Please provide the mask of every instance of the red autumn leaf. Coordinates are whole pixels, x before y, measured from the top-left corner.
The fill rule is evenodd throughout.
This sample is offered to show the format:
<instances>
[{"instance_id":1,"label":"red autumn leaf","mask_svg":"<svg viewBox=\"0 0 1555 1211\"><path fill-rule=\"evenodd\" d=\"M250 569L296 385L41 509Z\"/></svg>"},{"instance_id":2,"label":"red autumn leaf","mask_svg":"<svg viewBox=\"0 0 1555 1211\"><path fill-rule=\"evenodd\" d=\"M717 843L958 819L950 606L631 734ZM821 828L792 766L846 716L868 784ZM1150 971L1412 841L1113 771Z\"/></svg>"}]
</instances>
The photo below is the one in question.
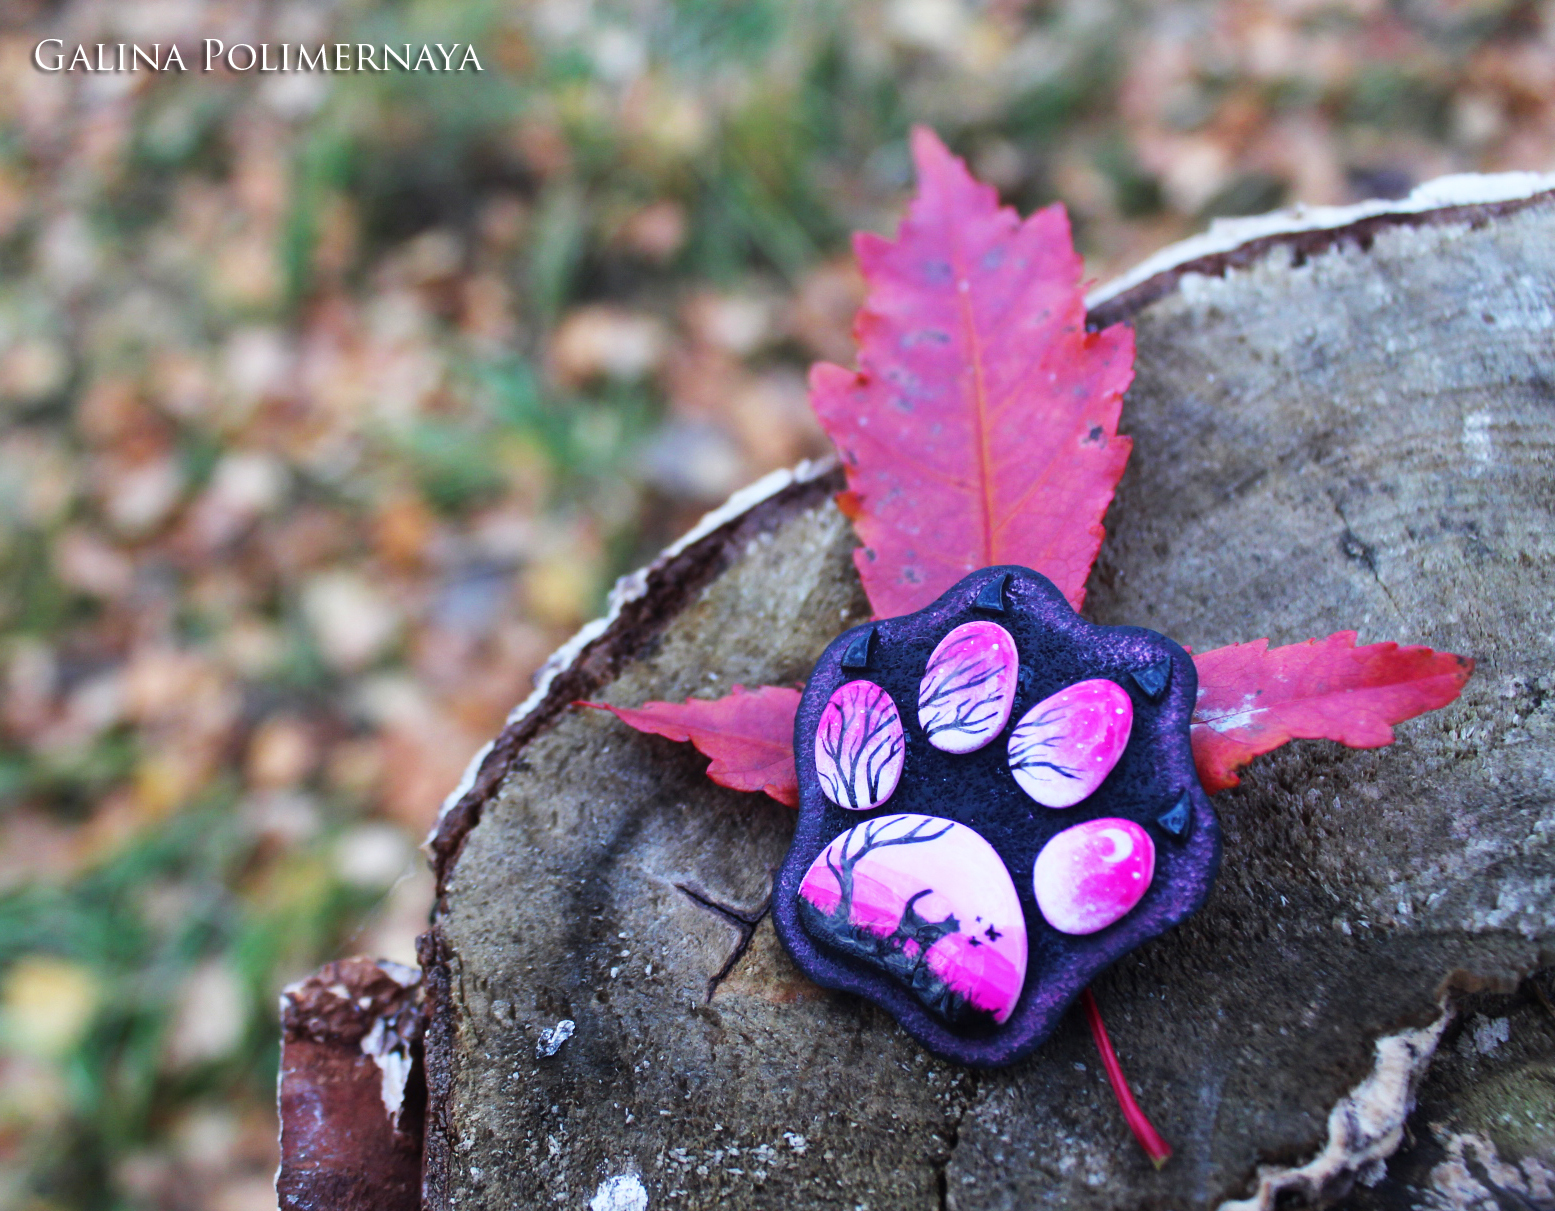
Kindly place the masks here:
<instances>
[{"instance_id":1,"label":"red autumn leaf","mask_svg":"<svg viewBox=\"0 0 1555 1211\"><path fill-rule=\"evenodd\" d=\"M1122 325L1087 334L1079 257L1073 250L1066 212L1057 204L1021 220L926 128L915 128L911 141L921 184L894 241L858 234L854 246L870 292L855 321L859 370L819 364L811 372L811 399L818 418L843 455L850 488L839 500L865 543L854 559L878 617L907 614L928 604L970 571L994 564L1020 564L1047 574L1077 609L1103 533L1101 521L1129 455L1130 441L1116 432L1123 393L1132 378L1134 334Z\"/></svg>"},{"instance_id":2,"label":"red autumn leaf","mask_svg":"<svg viewBox=\"0 0 1555 1211\"><path fill-rule=\"evenodd\" d=\"M765 793L789 807L798 807L798 788L793 746L793 729L801 694L793 688L766 686L750 692L735 684L730 695L716 700L690 699L683 703L650 701L637 709L585 701L578 704L608 710L634 729L682 742L690 740L701 753L713 759L707 772L714 782L732 789Z\"/></svg>"},{"instance_id":3,"label":"red autumn leaf","mask_svg":"<svg viewBox=\"0 0 1555 1211\"><path fill-rule=\"evenodd\" d=\"M1191 732L1195 764L1206 791L1213 793L1239 784L1235 769L1293 739L1331 739L1355 748L1380 747L1394 740L1392 725L1453 702L1473 670L1472 659L1419 646L1403 646L1390 642L1355 647L1356 631L1342 631L1327 637L1269 650L1266 638L1194 655L1200 686Z\"/></svg>"}]
</instances>

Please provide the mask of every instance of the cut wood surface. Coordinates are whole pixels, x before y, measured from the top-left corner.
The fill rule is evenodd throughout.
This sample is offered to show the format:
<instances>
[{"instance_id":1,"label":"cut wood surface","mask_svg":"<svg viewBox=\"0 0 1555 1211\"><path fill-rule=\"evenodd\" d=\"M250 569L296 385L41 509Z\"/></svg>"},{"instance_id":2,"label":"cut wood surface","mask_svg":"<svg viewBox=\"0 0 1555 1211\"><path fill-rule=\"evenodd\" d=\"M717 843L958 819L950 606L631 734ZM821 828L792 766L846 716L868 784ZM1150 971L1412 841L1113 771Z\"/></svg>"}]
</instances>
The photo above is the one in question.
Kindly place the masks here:
<instances>
[{"instance_id":1,"label":"cut wood surface","mask_svg":"<svg viewBox=\"0 0 1555 1211\"><path fill-rule=\"evenodd\" d=\"M1393 746L1366 752L1302 741L1258 761L1216 802L1225 830L1225 865L1203 912L1125 959L1093 986L1138 1096L1177 1153L1156 1173L1128 1137L1077 1010L1035 1056L1009 1069L976 1073L931 1059L872 1005L809 985L772 933L767 897L793 827L789 808L711 784L696 751L567 704L584 696L623 706L802 681L827 640L869 615L850 557L857 540L831 501L836 475L796 476L750 509L732 511L629 585L614 622L587 635L489 752L434 834L440 900L422 955L430 1007L425 1201L429 1208L639 1206L689 1208L1200 1208L1355 1201L1367 1207L1418 1205L1460 1170L1538 1205L1555 1122L1548 1079L1553 1024L1531 1009L1529 981L1555 944L1555 616L1550 573L1555 550L1555 201L1547 194L1306 231L1176 265L1093 308L1093 318L1134 324L1139 353L1120 428L1134 443L1084 610L1096 622L1147 625L1199 650L1264 636L1283 644L1343 629L1472 655L1478 670L1457 704L1401 726ZM1384 1174L1415 1079L1439 1044L1463 1063L1424 1085L1410 1151ZM1474 1058L1534 1116L1509 1127ZM566 1018L576 1031L552 1056L537 1054L541 1033ZM1443 1026L1441 1001L1476 991L1481 999Z\"/></svg>"}]
</instances>

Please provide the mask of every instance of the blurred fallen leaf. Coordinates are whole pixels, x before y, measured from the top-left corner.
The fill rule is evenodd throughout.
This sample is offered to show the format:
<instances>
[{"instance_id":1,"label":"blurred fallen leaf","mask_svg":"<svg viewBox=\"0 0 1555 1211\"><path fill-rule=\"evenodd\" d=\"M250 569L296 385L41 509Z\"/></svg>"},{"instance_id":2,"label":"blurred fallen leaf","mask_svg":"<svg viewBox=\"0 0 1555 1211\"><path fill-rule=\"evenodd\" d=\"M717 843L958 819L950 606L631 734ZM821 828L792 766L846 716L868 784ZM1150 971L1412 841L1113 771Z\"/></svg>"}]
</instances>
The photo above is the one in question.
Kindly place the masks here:
<instances>
[{"instance_id":1,"label":"blurred fallen leaf","mask_svg":"<svg viewBox=\"0 0 1555 1211\"><path fill-rule=\"evenodd\" d=\"M505 282L494 273L472 276L464 282L459 320L461 329L471 337L487 343L494 352L500 352L513 343L518 333L512 293Z\"/></svg>"},{"instance_id":2,"label":"blurred fallen leaf","mask_svg":"<svg viewBox=\"0 0 1555 1211\"><path fill-rule=\"evenodd\" d=\"M805 275L788 307L784 322L784 329L814 357L844 365L851 365L855 352L851 323L865 296L865 283L854 259L850 256L821 264Z\"/></svg>"},{"instance_id":3,"label":"blurred fallen leaf","mask_svg":"<svg viewBox=\"0 0 1555 1211\"><path fill-rule=\"evenodd\" d=\"M285 498L290 478L286 464L273 454L257 451L237 451L225 455L217 464L206 487L191 507L187 526L197 549L203 552L212 551L230 542L259 517L276 509Z\"/></svg>"},{"instance_id":4,"label":"blurred fallen leaf","mask_svg":"<svg viewBox=\"0 0 1555 1211\"><path fill-rule=\"evenodd\" d=\"M229 307L258 309L270 307L279 301L284 283L281 267L278 263L273 239L267 232L255 231L237 239L224 242L211 266L211 287L217 301Z\"/></svg>"},{"instance_id":5,"label":"blurred fallen leaf","mask_svg":"<svg viewBox=\"0 0 1555 1211\"><path fill-rule=\"evenodd\" d=\"M120 670L110 669L84 680L75 686L66 697L58 716L35 741L41 751L57 753L83 749L126 717L127 697L125 679Z\"/></svg>"},{"instance_id":6,"label":"blurred fallen leaf","mask_svg":"<svg viewBox=\"0 0 1555 1211\"><path fill-rule=\"evenodd\" d=\"M266 548L267 558L279 575L292 585L303 579L306 572L337 564L360 541L355 517L316 504L292 509L261 530L258 537Z\"/></svg>"},{"instance_id":7,"label":"blurred fallen leaf","mask_svg":"<svg viewBox=\"0 0 1555 1211\"><path fill-rule=\"evenodd\" d=\"M53 647L33 636L20 636L10 642L5 664L4 695L0 697L0 717L8 730L22 738L30 738L40 731L52 716L58 677L58 663Z\"/></svg>"},{"instance_id":8,"label":"blurred fallen leaf","mask_svg":"<svg viewBox=\"0 0 1555 1211\"><path fill-rule=\"evenodd\" d=\"M683 308L683 320L693 339L715 347L739 358L748 357L769 340L773 332L773 305L769 300L755 296L698 292Z\"/></svg>"},{"instance_id":9,"label":"blurred fallen leaf","mask_svg":"<svg viewBox=\"0 0 1555 1211\"><path fill-rule=\"evenodd\" d=\"M526 559L534 550L537 532L534 506L528 502L508 500L473 517L469 524L468 537L482 557L498 563L509 564Z\"/></svg>"},{"instance_id":10,"label":"blurred fallen leaf","mask_svg":"<svg viewBox=\"0 0 1555 1211\"><path fill-rule=\"evenodd\" d=\"M205 782L211 767L210 755L196 751L191 748L156 750L142 760L135 770L133 800L136 818L131 823L136 826L162 820L186 803Z\"/></svg>"},{"instance_id":11,"label":"blurred fallen leaf","mask_svg":"<svg viewBox=\"0 0 1555 1211\"><path fill-rule=\"evenodd\" d=\"M409 493L401 493L390 497L380 507L374 521L373 533L375 549L379 556L392 565L407 570L421 567L436 526L436 518L420 497Z\"/></svg>"},{"instance_id":12,"label":"blurred fallen leaf","mask_svg":"<svg viewBox=\"0 0 1555 1211\"><path fill-rule=\"evenodd\" d=\"M383 739L384 766L383 809L387 815L418 835L424 835L434 821L443 799L456 787L470 758L486 741L486 734L468 731L446 717L434 716L428 725L414 729L396 726L386 730Z\"/></svg>"},{"instance_id":13,"label":"blurred fallen leaf","mask_svg":"<svg viewBox=\"0 0 1555 1211\"><path fill-rule=\"evenodd\" d=\"M272 1211L275 1205L275 1194L273 1178L262 1174L256 1174L234 1178L222 1183L211 1192L210 1211Z\"/></svg>"},{"instance_id":14,"label":"blurred fallen leaf","mask_svg":"<svg viewBox=\"0 0 1555 1211\"><path fill-rule=\"evenodd\" d=\"M69 1089L59 1065L49 1062L37 1054L0 1055L0 1127L10 1131L33 1129L54 1130L70 1107Z\"/></svg>"},{"instance_id":15,"label":"blurred fallen leaf","mask_svg":"<svg viewBox=\"0 0 1555 1211\"><path fill-rule=\"evenodd\" d=\"M284 658L286 641L278 627L272 623L257 617L240 615L232 618L218 639L220 655L224 665L234 673L244 677L260 679L273 673Z\"/></svg>"},{"instance_id":16,"label":"blurred fallen leaf","mask_svg":"<svg viewBox=\"0 0 1555 1211\"><path fill-rule=\"evenodd\" d=\"M968 7L957 0L893 0L886 8L887 29L898 39L914 49L942 53L953 47L963 38L971 15Z\"/></svg>"},{"instance_id":17,"label":"blurred fallen leaf","mask_svg":"<svg viewBox=\"0 0 1555 1211\"><path fill-rule=\"evenodd\" d=\"M381 794L384 812L419 836L429 827L444 797L456 786L471 755L484 743L487 733L468 730L426 693L417 682L402 674L382 674L364 679L355 698L358 710L380 728L378 749L382 762Z\"/></svg>"},{"instance_id":18,"label":"blurred fallen leaf","mask_svg":"<svg viewBox=\"0 0 1555 1211\"><path fill-rule=\"evenodd\" d=\"M21 957L9 966L0 995L0 1030L8 1049L19 1054L51 1058L63 1056L73 1049L86 1031L101 1002L103 990L95 972L85 964L57 957L33 954Z\"/></svg>"},{"instance_id":19,"label":"blurred fallen leaf","mask_svg":"<svg viewBox=\"0 0 1555 1211\"><path fill-rule=\"evenodd\" d=\"M256 840L276 847L294 847L311 839L318 834L321 824L318 802L312 795L291 789L268 789L245 797L238 806L237 814L244 830Z\"/></svg>"},{"instance_id":20,"label":"blurred fallen leaf","mask_svg":"<svg viewBox=\"0 0 1555 1211\"><path fill-rule=\"evenodd\" d=\"M394 642L401 628L399 612L383 593L358 574L345 571L331 571L315 575L305 584L302 595L303 612L326 662L341 672L358 671L368 666Z\"/></svg>"},{"instance_id":21,"label":"blurred fallen leaf","mask_svg":"<svg viewBox=\"0 0 1555 1211\"><path fill-rule=\"evenodd\" d=\"M645 444L639 457L644 476L652 484L670 496L704 502L712 502L724 497L750 478L750 471L737 445L723 428L712 423L676 420L664 426Z\"/></svg>"},{"instance_id":22,"label":"blurred fallen leaf","mask_svg":"<svg viewBox=\"0 0 1555 1211\"><path fill-rule=\"evenodd\" d=\"M342 880L353 886L369 890L383 890L407 871L413 856L413 851L402 830L383 822L358 826L342 834L336 842L334 849L335 868Z\"/></svg>"},{"instance_id":23,"label":"blurred fallen leaf","mask_svg":"<svg viewBox=\"0 0 1555 1211\"><path fill-rule=\"evenodd\" d=\"M39 430L19 429L0 439L0 514L18 522L35 526L46 526L61 518L71 506L78 489L79 470L58 443Z\"/></svg>"},{"instance_id":24,"label":"blurred fallen leaf","mask_svg":"<svg viewBox=\"0 0 1555 1211\"><path fill-rule=\"evenodd\" d=\"M661 171L694 156L706 146L714 132L711 107L701 95L688 89L672 86L666 77L643 77L631 90L630 103L624 106L622 127L637 145L630 150L650 170Z\"/></svg>"},{"instance_id":25,"label":"blurred fallen leaf","mask_svg":"<svg viewBox=\"0 0 1555 1211\"><path fill-rule=\"evenodd\" d=\"M209 959L192 970L184 979L177 992L171 1020L165 1034L164 1062L172 1069L178 1070L221 1059L230 1054L242 1039L247 1023L248 1000L240 980L229 964L220 959Z\"/></svg>"},{"instance_id":26,"label":"blurred fallen leaf","mask_svg":"<svg viewBox=\"0 0 1555 1211\"><path fill-rule=\"evenodd\" d=\"M40 267L54 288L64 293L69 294L91 283L102 268L101 246L91 223L77 210L67 208L49 219L39 238Z\"/></svg>"},{"instance_id":27,"label":"blurred fallen leaf","mask_svg":"<svg viewBox=\"0 0 1555 1211\"><path fill-rule=\"evenodd\" d=\"M551 338L550 357L552 371L558 382L573 388L602 377L624 380L638 379L657 368L667 348L667 334L663 323L655 317L630 312L613 306L596 305L576 309L565 317Z\"/></svg>"},{"instance_id":28,"label":"blurred fallen leaf","mask_svg":"<svg viewBox=\"0 0 1555 1211\"><path fill-rule=\"evenodd\" d=\"M230 1108L197 1104L173 1123L169 1134L177 1159L185 1166L207 1177L217 1175L228 1166L232 1154L238 1142L240 1126Z\"/></svg>"},{"instance_id":29,"label":"blurred fallen leaf","mask_svg":"<svg viewBox=\"0 0 1555 1211\"><path fill-rule=\"evenodd\" d=\"M134 564L124 553L85 527L75 526L61 534L53 551L56 573L63 583L86 595L109 599L118 598L129 592L134 579Z\"/></svg>"},{"instance_id":30,"label":"blurred fallen leaf","mask_svg":"<svg viewBox=\"0 0 1555 1211\"><path fill-rule=\"evenodd\" d=\"M167 455L137 464L130 464L111 458L99 461L93 477L99 493L105 516L112 527L128 538L143 538L160 527L179 503L185 484L183 468L176 457Z\"/></svg>"},{"instance_id":31,"label":"blurred fallen leaf","mask_svg":"<svg viewBox=\"0 0 1555 1211\"><path fill-rule=\"evenodd\" d=\"M830 443L816 421L809 404L806 383L796 371L778 368L759 376L744 379L730 395L726 405L727 420L736 434L754 475L790 465L805 457L820 457L830 449Z\"/></svg>"},{"instance_id":32,"label":"blurred fallen leaf","mask_svg":"<svg viewBox=\"0 0 1555 1211\"><path fill-rule=\"evenodd\" d=\"M532 562L522 573L523 594L530 613L542 623L560 627L574 626L581 622L592 605L597 586L593 568L570 552L559 552Z\"/></svg>"},{"instance_id":33,"label":"blurred fallen leaf","mask_svg":"<svg viewBox=\"0 0 1555 1211\"><path fill-rule=\"evenodd\" d=\"M237 330L228 338L223 353L224 380L234 393L236 402L245 410L264 396L285 392L292 377L295 355L291 345L283 334L272 328L252 327Z\"/></svg>"},{"instance_id":34,"label":"blurred fallen leaf","mask_svg":"<svg viewBox=\"0 0 1555 1211\"><path fill-rule=\"evenodd\" d=\"M1232 168L1230 150L1217 140L1205 135L1180 138L1147 161L1159 174L1166 197L1174 208L1186 214L1197 214L1230 179Z\"/></svg>"},{"instance_id":35,"label":"blurred fallen leaf","mask_svg":"<svg viewBox=\"0 0 1555 1211\"><path fill-rule=\"evenodd\" d=\"M315 767L319 755L312 729L305 720L289 715L273 715L256 728L249 742L246 769L249 783L260 790L292 787L304 781Z\"/></svg>"},{"instance_id":36,"label":"blurred fallen leaf","mask_svg":"<svg viewBox=\"0 0 1555 1211\"><path fill-rule=\"evenodd\" d=\"M426 930L429 914L435 895L435 880L426 862L413 861L403 876L398 879L349 952L374 955L411 966L417 966L416 938Z\"/></svg>"},{"instance_id":37,"label":"blurred fallen leaf","mask_svg":"<svg viewBox=\"0 0 1555 1211\"><path fill-rule=\"evenodd\" d=\"M188 351L175 348L161 348L152 356L149 378L149 393L159 407L170 415L189 421L197 420L208 406L213 394L213 384L211 370L206 360Z\"/></svg>"},{"instance_id":38,"label":"blurred fallen leaf","mask_svg":"<svg viewBox=\"0 0 1555 1211\"><path fill-rule=\"evenodd\" d=\"M325 779L333 791L349 800L361 800L376 790L382 776L384 762L381 740L375 736L339 742L332 747L326 760Z\"/></svg>"},{"instance_id":39,"label":"blurred fallen leaf","mask_svg":"<svg viewBox=\"0 0 1555 1211\"><path fill-rule=\"evenodd\" d=\"M447 280L459 272L463 264L464 254L460 239L455 233L445 228L436 228L421 233L394 253L384 273L418 287L430 286Z\"/></svg>"},{"instance_id":40,"label":"blurred fallen leaf","mask_svg":"<svg viewBox=\"0 0 1555 1211\"><path fill-rule=\"evenodd\" d=\"M674 200L663 199L633 212L622 225L620 237L625 246L644 258L662 263L673 257L685 243L688 225L684 207Z\"/></svg>"},{"instance_id":41,"label":"blurred fallen leaf","mask_svg":"<svg viewBox=\"0 0 1555 1211\"><path fill-rule=\"evenodd\" d=\"M514 141L521 154L541 177L558 176L571 165L572 153L568 141L554 113L548 112L546 107L534 106L520 119Z\"/></svg>"},{"instance_id":42,"label":"blurred fallen leaf","mask_svg":"<svg viewBox=\"0 0 1555 1211\"><path fill-rule=\"evenodd\" d=\"M64 348L57 342L43 339L30 339L11 346L0 354L0 400L29 403L48 398L64 386L70 367L68 356Z\"/></svg>"},{"instance_id":43,"label":"blurred fallen leaf","mask_svg":"<svg viewBox=\"0 0 1555 1211\"><path fill-rule=\"evenodd\" d=\"M222 733L235 717L238 704L234 688L213 661L201 651L157 643L137 648L125 669L126 711L139 722L153 724L184 720L197 724L196 730L203 734Z\"/></svg>"},{"instance_id":44,"label":"blurred fallen leaf","mask_svg":"<svg viewBox=\"0 0 1555 1211\"><path fill-rule=\"evenodd\" d=\"M75 829L64 825L41 811L24 807L13 807L0 817L0 893L8 892L27 884L48 884L61 880L74 871L77 848Z\"/></svg>"},{"instance_id":45,"label":"blurred fallen leaf","mask_svg":"<svg viewBox=\"0 0 1555 1211\"><path fill-rule=\"evenodd\" d=\"M481 239L489 252L498 255L513 252L528 234L531 215L528 203L517 193L498 193L484 203L478 219L478 227Z\"/></svg>"}]
</instances>

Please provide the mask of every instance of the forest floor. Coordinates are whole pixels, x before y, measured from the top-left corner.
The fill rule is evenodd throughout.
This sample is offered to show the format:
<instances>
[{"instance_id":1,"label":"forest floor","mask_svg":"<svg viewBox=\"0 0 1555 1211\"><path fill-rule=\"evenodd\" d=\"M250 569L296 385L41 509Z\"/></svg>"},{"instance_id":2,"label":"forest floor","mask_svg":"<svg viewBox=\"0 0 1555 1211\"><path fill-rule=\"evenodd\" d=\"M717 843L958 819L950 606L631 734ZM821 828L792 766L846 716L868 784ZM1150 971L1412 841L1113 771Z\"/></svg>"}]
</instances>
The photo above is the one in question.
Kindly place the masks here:
<instances>
[{"instance_id":1,"label":"forest floor","mask_svg":"<svg viewBox=\"0 0 1555 1211\"><path fill-rule=\"evenodd\" d=\"M815 359L852 362L851 318L861 296L848 233L891 230L909 185L908 127L928 122L1015 206L1067 205L1090 277L1101 281L1219 216L1400 194L1442 172L1555 169L1555 4L1490 0L984 0L545 0L517 3L20 0L0 20L0 1207L248 1210L272 1207L277 991L325 959L359 951L411 962L432 892L417 846L473 751L500 726L548 652L600 607L609 585L737 486L827 448L806 406L805 372ZM485 71L261 74L198 70L203 37L233 42L468 43ZM31 60L40 38L180 47L190 72L43 72Z\"/></svg>"}]
</instances>

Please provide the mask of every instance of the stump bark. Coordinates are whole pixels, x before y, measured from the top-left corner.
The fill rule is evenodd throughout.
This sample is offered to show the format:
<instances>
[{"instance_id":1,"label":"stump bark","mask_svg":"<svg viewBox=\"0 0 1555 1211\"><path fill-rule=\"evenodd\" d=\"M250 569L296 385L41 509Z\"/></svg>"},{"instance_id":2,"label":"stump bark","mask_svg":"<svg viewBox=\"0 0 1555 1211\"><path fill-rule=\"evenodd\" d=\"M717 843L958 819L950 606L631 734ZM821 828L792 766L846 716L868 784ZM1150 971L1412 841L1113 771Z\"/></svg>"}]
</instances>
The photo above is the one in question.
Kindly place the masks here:
<instances>
[{"instance_id":1,"label":"stump bark","mask_svg":"<svg viewBox=\"0 0 1555 1211\"><path fill-rule=\"evenodd\" d=\"M1528 975L1555 960L1555 611L1550 592L1555 543L1555 195L1535 194L1271 233L1166 268L1093 306L1092 321L1134 324L1139 356L1121 427L1135 439L1084 612L1097 622L1147 625L1199 650L1265 636L1280 644L1344 629L1471 654L1479 667L1459 703L1400 727L1394 746L1365 752L1299 741L1260 761L1216 804L1225 828L1225 866L1200 915L1119 962L1094 987L1136 1091L1177 1155L1157 1173L1129 1139L1077 1011L1032 1058L1003 1071L971 1072L929 1058L881 1011L803 980L775 940L767 899L793 825L789 808L712 785L696 752L567 704L585 695L624 705L803 680L828 639L869 615L849 558L856 539L830 499L841 480L824 468L765 485L622 588L612 620L581 637L495 744L434 834L440 898L422 953L429 1003L426 1207L1103 1208L1311 1205L1418 1206L1458 1172L1536 1205L1555 1141L1555 1016L1540 1009ZM1451 1058L1424 1087L1405 1156L1392 1162L1414 1079L1441 1049ZM577 1030L553 1055L536 1054L542 1033L566 1018ZM1449 1022L1441 1003L1473 992L1481 998Z\"/></svg>"}]
</instances>

